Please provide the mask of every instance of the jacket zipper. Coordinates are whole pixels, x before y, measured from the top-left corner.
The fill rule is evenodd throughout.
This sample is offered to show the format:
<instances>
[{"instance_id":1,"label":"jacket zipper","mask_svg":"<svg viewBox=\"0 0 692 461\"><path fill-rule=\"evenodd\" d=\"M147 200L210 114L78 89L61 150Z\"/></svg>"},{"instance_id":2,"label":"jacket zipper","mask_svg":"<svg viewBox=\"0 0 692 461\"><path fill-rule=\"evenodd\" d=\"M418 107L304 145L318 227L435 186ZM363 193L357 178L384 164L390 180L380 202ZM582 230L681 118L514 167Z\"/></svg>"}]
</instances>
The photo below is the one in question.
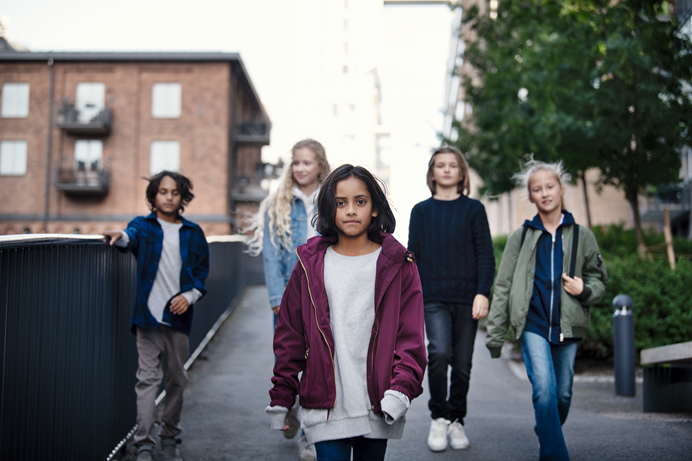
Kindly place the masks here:
<instances>
[{"instance_id":1,"label":"jacket zipper","mask_svg":"<svg viewBox=\"0 0 692 461\"><path fill-rule=\"evenodd\" d=\"M562 314L562 305L561 305L560 328L559 342L564 342L564 334ZM563 254L563 263L562 272L566 272L565 269L566 265L565 264L565 255L567 254L565 250L565 240L563 235L561 239ZM561 298L562 296L562 292L564 283L561 279L560 284L561 288L560 293ZM559 276L562 278L562 275Z\"/></svg>"},{"instance_id":2,"label":"jacket zipper","mask_svg":"<svg viewBox=\"0 0 692 461\"><path fill-rule=\"evenodd\" d=\"M373 381L375 381L374 362L374 354L376 342L379 331L379 320L377 316L377 312L375 312L376 330L375 334L373 338L373 345L371 355L372 369L371 374L372 372ZM374 411L375 407L375 405L371 403L371 410Z\"/></svg>"},{"instance_id":3,"label":"jacket zipper","mask_svg":"<svg viewBox=\"0 0 692 461\"><path fill-rule=\"evenodd\" d=\"M334 360L331 348L319 324L316 306L313 298L311 292L309 279L307 271L299 255L298 254L298 258L305 273L307 282L309 295L314 309L316 322L317 327L321 334L328 348L333 368L334 375L334 379L336 382L336 373ZM335 391L335 397L333 405L335 405L336 401L336 389ZM305 354L307 355L308 350Z\"/></svg>"},{"instance_id":4,"label":"jacket zipper","mask_svg":"<svg viewBox=\"0 0 692 461\"><path fill-rule=\"evenodd\" d=\"M549 328L549 343L552 336L552 320L553 316L554 294L554 251L556 231L552 234L551 255L551 300L550 305Z\"/></svg>"}]
</instances>

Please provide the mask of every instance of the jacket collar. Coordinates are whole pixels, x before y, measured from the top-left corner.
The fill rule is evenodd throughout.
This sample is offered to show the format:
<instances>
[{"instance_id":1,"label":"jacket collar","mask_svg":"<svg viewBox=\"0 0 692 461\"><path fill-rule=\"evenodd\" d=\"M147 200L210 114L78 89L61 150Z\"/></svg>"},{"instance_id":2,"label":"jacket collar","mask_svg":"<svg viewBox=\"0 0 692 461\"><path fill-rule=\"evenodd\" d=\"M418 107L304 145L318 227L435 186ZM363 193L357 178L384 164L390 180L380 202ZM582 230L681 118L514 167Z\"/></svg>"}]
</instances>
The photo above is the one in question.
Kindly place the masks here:
<instances>
[{"instance_id":1,"label":"jacket collar","mask_svg":"<svg viewBox=\"0 0 692 461\"><path fill-rule=\"evenodd\" d=\"M144 219L155 223L160 226L158 222L156 212L152 212L144 218ZM183 226L186 227L190 227L192 222L188 220L181 216Z\"/></svg>"},{"instance_id":2,"label":"jacket collar","mask_svg":"<svg viewBox=\"0 0 692 461\"><path fill-rule=\"evenodd\" d=\"M376 308L380 303L386 290L404 263L410 263L414 261L413 254L406 249L393 235L381 231L376 234L370 234L372 240L382 245L382 250L377 261L375 293ZM339 240L335 234L327 236L320 236L309 239L307 243L296 248L298 255L308 277L310 283L313 288L323 290L324 284L324 256L329 246L334 245ZM320 296L326 303L326 290L324 296Z\"/></svg>"},{"instance_id":3,"label":"jacket collar","mask_svg":"<svg viewBox=\"0 0 692 461\"><path fill-rule=\"evenodd\" d=\"M527 220L524 222L523 226L547 232L542 222L539 214L536 214L531 221ZM572 214L567 211L562 209L563 218L561 223L558 227L558 229L563 227L568 226L575 224L575 221Z\"/></svg>"}]
</instances>

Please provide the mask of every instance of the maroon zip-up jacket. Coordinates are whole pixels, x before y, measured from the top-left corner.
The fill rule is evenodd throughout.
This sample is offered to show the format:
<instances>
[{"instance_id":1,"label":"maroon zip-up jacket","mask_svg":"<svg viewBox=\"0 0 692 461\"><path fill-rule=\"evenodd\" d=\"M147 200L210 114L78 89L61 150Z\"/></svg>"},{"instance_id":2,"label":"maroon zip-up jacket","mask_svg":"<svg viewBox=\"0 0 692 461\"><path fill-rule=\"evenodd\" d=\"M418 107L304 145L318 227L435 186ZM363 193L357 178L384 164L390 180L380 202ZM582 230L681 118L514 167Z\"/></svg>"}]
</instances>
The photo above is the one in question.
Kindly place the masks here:
<instances>
[{"instance_id":1,"label":"maroon zip-up jacket","mask_svg":"<svg viewBox=\"0 0 692 461\"><path fill-rule=\"evenodd\" d=\"M329 307L324 282L324 256L327 248L337 242L337 236L325 237L313 237L297 249L299 259L294 269L281 301L279 317L274 337L274 349L276 360L272 382L274 386L269 392L272 406L292 407L298 393L302 407L313 409L333 409L336 399L334 352L334 340L330 326ZM404 393L411 401L422 393L422 383L427 362L424 340L424 322L422 289L414 256L390 234L380 232L376 241L383 246L377 261L375 289L375 321L372 329L367 362L367 387L373 411L381 413L380 403L386 390L391 389ZM303 374L299 382L298 375L301 370Z\"/></svg>"}]
</instances>

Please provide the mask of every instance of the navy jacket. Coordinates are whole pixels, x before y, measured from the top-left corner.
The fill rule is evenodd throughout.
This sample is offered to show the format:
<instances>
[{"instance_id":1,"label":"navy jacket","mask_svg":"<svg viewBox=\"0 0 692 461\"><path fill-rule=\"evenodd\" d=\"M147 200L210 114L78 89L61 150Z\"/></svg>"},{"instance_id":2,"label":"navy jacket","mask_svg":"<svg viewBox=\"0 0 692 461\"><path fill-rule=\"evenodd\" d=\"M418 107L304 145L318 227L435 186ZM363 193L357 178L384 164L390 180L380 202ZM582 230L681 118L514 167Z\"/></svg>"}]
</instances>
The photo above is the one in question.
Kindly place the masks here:
<instances>
[{"instance_id":1,"label":"navy jacket","mask_svg":"<svg viewBox=\"0 0 692 461\"><path fill-rule=\"evenodd\" d=\"M562 333L560 321L561 317L561 304L563 261L564 257L563 228L576 224L573 216L563 209L563 221L558 227L553 237L545 228L538 214L530 221L526 220L522 225L543 231L536 245L536 259L533 292L526 321L525 331L529 331L540 335L554 344L565 344L565 337L561 342L560 337Z\"/></svg>"},{"instance_id":2,"label":"navy jacket","mask_svg":"<svg viewBox=\"0 0 692 461\"><path fill-rule=\"evenodd\" d=\"M131 323L131 332L136 333L136 326L146 329L156 327L160 325L149 311L147 301L155 279L163 248L163 231L154 212L145 217L140 216L132 220L125 230L130 240L126 248L119 248L122 252L131 251L137 261L137 288ZM183 263L180 276L180 290L178 294L195 289L206 295L205 281L209 272L209 247L203 232L197 224L182 218L182 226L179 232L180 236L180 250ZM178 315L172 315L167 304L162 317L175 330L189 335L193 319L194 308L192 304L185 313Z\"/></svg>"}]
</instances>

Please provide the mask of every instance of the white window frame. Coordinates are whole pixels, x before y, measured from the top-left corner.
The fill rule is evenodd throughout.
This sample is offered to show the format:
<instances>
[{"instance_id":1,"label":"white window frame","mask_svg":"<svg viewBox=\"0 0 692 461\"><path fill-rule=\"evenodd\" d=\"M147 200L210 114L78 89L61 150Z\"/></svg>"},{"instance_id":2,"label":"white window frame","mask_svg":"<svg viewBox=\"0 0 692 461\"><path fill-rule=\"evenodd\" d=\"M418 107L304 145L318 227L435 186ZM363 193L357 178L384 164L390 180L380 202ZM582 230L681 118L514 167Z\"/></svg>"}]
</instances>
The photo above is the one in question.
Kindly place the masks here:
<instances>
[{"instance_id":1,"label":"white window frame","mask_svg":"<svg viewBox=\"0 0 692 461\"><path fill-rule=\"evenodd\" d=\"M5 176L24 176L27 171L27 141L23 140L4 140L0 142L0 175Z\"/></svg>"},{"instance_id":2,"label":"white window frame","mask_svg":"<svg viewBox=\"0 0 692 461\"><path fill-rule=\"evenodd\" d=\"M180 83L164 82L166 83L154 83L152 87L152 118L179 118L181 115L181 107L182 91Z\"/></svg>"},{"instance_id":3,"label":"white window frame","mask_svg":"<svg viewBox=\"0 0 692 461\"><path fill-rule=\"evenodd\" d=\"M105 107L105 84L97 82L84 82L77 84L76 90L75 107L79 114L79 121L83 123L88 123L102 111Z\"/></svg>"},{"instance_id":4,"label":"white window frame","mask_svg":"<svg viewBox=\"0 0 692 461\"><path fill-rule=\"evenodd\" d=\"M164 170L176 172L180 169L180 143L177 141L168 141L158 140L156 141L152 141L150 149L150 174L154 175Z\"/></svg>"},{"instance_id":5,"label":"white window frame","mask_svg":"<svg viewBox=\"0 0 692 461\"><path fill-rule=\"evenodd\" d=\"M2 101L1 116L4 118L26 118L29 114L29 101L30 85L27 83L4 83L2 89Z\"/></svg>"},{"instance_id":6,"label":"white window frame","mask_svg":"<svg viewBox=\"0 0 692 461\"><path fill-rule=\"evenodd\" d=\"M75 143L74 155L75 169L79 171L101 171L103 166L103 142L100 140L77 140ZM83 168L80 168L80 163L83 163Z\"/></svg>"}]
</instances>

